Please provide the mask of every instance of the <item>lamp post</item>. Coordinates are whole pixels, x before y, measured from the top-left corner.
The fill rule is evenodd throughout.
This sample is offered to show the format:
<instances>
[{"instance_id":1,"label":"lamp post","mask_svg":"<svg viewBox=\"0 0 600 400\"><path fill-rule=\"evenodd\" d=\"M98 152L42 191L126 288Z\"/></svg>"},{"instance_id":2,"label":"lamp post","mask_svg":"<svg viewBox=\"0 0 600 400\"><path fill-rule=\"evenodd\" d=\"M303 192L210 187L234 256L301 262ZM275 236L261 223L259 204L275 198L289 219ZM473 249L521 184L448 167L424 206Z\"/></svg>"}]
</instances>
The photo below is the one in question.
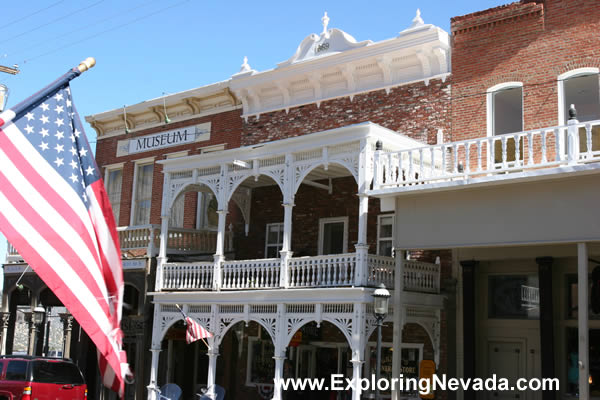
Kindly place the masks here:
<instances>
[{"instance_id":1,"label":"lamp post","mask_svg":"<svg viewBox=\"0 0 600 400\"><path fill-rule=\"evenodd\" d=\"M32 315L34 327L34 341L32 355L36 355L38 339L39 339L40 327L43 321L44 317L46 311L45 311L44 307L37 305L33 310L33 315Z\"/></svg>"},{"instance_id":2,"label":"lamp post","mask_svg":"<svg viewBox=\"0 0 600 400\"><path fill-rule=\"evenodd\" d=\"M373 302L374 314L376 318L378 334L377 335L377 347L376 372L375 387L376 385L375 399L379 400L379 387L378 383L380 378L381 370L381 356L382 334L382 330L383 322L388 312L390 294L383 283L373 292Z\"/></svg>"},{"instance_id":3,"label":"lamp post","mask_svg":"<svg viewBox=\"0 0 600 400\"><path fill-rule=\"evenodd\" d=\"M0 84L0 112L4 111L5 106L7 103L9 92L9 90L7 86L3 84Z\"/></svg>"}]
</instances>

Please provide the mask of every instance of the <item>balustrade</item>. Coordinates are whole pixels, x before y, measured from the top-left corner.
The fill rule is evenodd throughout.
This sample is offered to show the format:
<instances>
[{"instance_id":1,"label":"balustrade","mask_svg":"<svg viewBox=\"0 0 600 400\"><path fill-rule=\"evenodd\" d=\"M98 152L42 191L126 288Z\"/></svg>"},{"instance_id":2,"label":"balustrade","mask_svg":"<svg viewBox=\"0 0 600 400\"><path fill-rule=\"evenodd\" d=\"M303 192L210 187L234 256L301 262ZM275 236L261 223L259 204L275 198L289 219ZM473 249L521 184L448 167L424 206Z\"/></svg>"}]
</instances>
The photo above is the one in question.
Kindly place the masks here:
<instances>
[{"instance_id":1,"label":"balustrade","mask_svg":"<svg viewBox=\"0 0 600 400\"><path fill-rule=\"evenodd\" d=\"M277 257L272 259L247 260L225 261L222 268L222 289L261 289L274 288L279 286L280 268L281 262Z\"/></svg>"},{"instance_id":2,"label":"balustrade","mask_svg":"<svg viewBox=\"0 0 600 400\"><path fill-rule=\"evenodd\" d=\"M411 185L444 182L462 179L494 175L568 165L581 165L600 160L600 121L589 122L527 131L502 135L471 139L392 152L376 151L374 162L374 190Z\"/></svg>"},{"instance_id":3,"label":"balustrade","mask_svg":"<svg viewBox=\"0 0 600 400\"><path fill-rule=\"evenodd\" d=\"M288 263L288 288L340 287L355 285L357 258L355 253L291 258ZM281 258L267 259L224 261L219 270L221 274L221 290L280 289ZM214 262L202 262L200 263L167 263L163 269L162 290L215 290L213 284ZM415 261L406 261L404 275L405 290L429 293L440 293L440 265ZM389 288L393 290L394 282L395 259L391 257L367 255L367 285L373 287L383 283Z\"/></svg>"}]
</instances>

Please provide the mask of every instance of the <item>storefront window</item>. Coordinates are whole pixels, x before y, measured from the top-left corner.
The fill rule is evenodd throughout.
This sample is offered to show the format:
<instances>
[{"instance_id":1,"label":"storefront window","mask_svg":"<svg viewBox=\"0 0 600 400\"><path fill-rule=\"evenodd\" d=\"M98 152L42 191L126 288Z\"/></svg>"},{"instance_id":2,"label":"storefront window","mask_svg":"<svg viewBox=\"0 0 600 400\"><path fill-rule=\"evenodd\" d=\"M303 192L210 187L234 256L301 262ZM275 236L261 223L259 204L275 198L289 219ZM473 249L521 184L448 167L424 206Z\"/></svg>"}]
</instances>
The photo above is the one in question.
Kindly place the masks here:
<instances>
[{"instance_id":1,"label":"storefront window","mask_svg":"<svg viewBox=\"0 0 600 400\"><path fill-rule=\"evenodd\" d=\"M539 288L538 277L534 275L494 275L489 277L488 284L488 314L489 318L516 319L539 319Z\"/></svg>"},{"instance_id":2,"label":"storefront window","mask_svg":"<svg viewBox=\"0 0 600 400\"><path fill-rule=\"evenodd\" d=\"M258 337L249 338L250 354L249 353L250 374L250 383L272 383L274 374L274 347L272 341L269 339L262 339ZM266 332L262 332L266 335Z\"/></svg>"},{"instance_id":3,"label":"storefront window","mask_svg":"<svg viewBox=\"0 0 600 400\"><path fill-rule=\"evenodd\" d=\"M578 319L578 279L576 274L567 275L567 319ZM591 301L588 301L589 315L589 319L600 320L600 313L595 313L591 305ZM588 295L591 299L592 291L592 279L589 279L589 284Z\"/></svg>"}]
</instances>

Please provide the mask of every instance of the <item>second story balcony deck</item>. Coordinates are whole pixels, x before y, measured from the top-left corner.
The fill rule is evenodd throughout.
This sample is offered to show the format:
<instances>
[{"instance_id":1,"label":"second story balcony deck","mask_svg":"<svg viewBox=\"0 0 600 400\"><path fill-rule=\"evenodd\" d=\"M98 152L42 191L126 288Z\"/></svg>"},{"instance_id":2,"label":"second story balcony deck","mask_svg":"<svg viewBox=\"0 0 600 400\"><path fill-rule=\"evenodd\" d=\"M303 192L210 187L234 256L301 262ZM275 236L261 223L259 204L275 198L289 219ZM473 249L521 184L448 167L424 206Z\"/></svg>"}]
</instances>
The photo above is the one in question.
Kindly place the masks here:
<instances>
[{"instance_id":1,"label":"second story balcony deck","mask_svg":"<svg viewBox=\"0 0 600 400\"><path fill-rule=\"evenodd\" d=\"M386 151L381 149L375 152L373 189L368 193L373 196L400 195L406 193L427 191L444 190L461 187L537 179L550 179L571 174L586 173L600 168L600 120L585 122L571 120L568 125L551 127L495 136L477 138L395 151Z\"/></svg>"},{"instance_id":2,"label":"second story balcony deck","mask_svg":"<svg viewBox=\"0 0 600 400\"><path fill-rule=\"evenodd\" d=\"M336 287L364 286L376 287L383 283L388 288L393 289L395 285L396 260L392 257L367 255L366 260L360 260L357 253L299 257L290 258L287 262L278 258L265 259L224 261L220 268L212 262L180 263L165 263L159 277L157 290L162 291L251 290L264 289ZM403 262L404 290L425 293L440 293L440 264L407 260Z\"/></svg>"}]
</instances>

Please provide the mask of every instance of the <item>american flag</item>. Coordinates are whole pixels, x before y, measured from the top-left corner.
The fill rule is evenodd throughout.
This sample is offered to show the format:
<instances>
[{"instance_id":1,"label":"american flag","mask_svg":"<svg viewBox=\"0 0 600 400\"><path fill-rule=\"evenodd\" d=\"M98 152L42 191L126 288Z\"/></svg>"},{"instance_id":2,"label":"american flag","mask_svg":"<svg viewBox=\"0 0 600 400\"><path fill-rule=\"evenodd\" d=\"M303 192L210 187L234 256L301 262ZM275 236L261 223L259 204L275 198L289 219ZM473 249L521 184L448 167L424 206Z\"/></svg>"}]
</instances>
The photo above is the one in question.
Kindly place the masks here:
<instances>
[{"instance_id":1,"label":"american flag","mask_svg":"<svg viewBox=\"0 0 600 400\"><path fill-rule=\"evenodd\" d=\"M198 340L206 338L212 337L213 335L201 325L193 319L187 316L186 315L185 320L187 325L186 334L186 340L188 344L190 344Z\"/></svg>"},{"instance_id":2,"label":"american flag","mask_svg":"<svg viewBox=\"0 0 600 400\"><path fill-rule=\"evenodd\" d=\"M98 352L100 371L105 385L123 396L125 376L129 371L122 345L122 333L120 328L123 288L123 276L118 238L111 208L98 168L71 98L69 81L81 73L75 68L55 82L16 106L0 114L0 229L23 258L69 310L94 343Z\"/></svg>"}]
</instances>

